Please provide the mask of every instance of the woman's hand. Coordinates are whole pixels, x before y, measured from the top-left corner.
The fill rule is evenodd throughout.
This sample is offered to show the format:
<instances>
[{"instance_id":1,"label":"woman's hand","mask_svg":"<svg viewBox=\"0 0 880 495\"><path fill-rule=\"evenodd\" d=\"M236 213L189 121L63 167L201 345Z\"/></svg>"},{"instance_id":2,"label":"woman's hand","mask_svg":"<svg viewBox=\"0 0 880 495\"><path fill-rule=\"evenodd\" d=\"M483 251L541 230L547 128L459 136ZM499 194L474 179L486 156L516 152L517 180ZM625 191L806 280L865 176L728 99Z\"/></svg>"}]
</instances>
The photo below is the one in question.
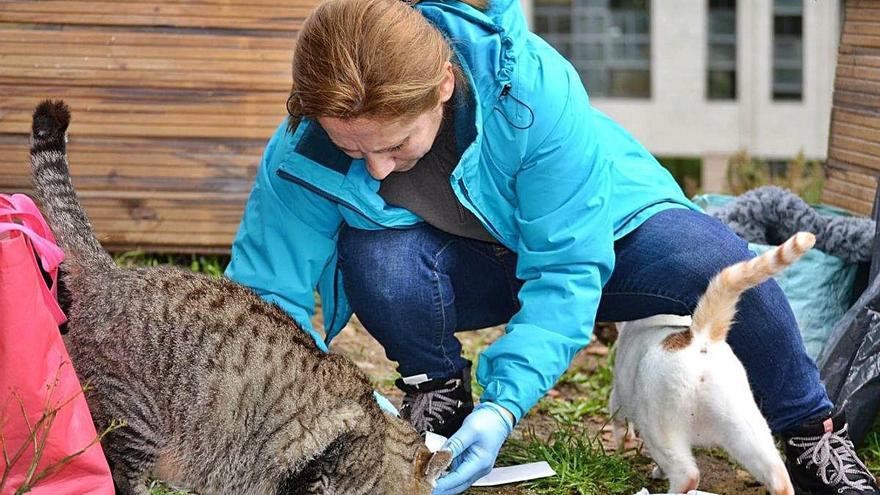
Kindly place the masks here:
<instances>
[{"instance_id":1,"label":"woman's hand","mask_svg":"<svg viewBox=\"0 0 880 495\"><path fill-rule=\"evenodd\" d=\"M438 480L432 495L454 495L462 492L491 471L502 445L513 429L513 415L501 406L490 402L479 404L465 420L462 426L444 445L442 449L451 451L454 458L452 471Z\"/></svg>"}]
</instances>

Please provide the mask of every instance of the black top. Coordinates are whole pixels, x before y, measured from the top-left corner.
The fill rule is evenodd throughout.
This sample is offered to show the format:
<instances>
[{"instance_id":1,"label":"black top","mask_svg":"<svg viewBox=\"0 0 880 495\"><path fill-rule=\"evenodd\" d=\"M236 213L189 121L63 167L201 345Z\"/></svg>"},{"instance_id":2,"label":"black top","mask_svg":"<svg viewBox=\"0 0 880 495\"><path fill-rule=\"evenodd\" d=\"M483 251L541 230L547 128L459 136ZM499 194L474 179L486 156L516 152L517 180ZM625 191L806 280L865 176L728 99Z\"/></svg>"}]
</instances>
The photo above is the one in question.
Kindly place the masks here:
<instances>
[{"instance_id":1,"label":"black top","mask_svg":"<svg viewBox=\"0 0 880 495\"><path fill-rule=\"evenodd\" d=\"M418 215L431 225L445 232L455 235L488 242L499 243L496 239L490 235L473 213L466 209L458 200L450 184L450 176L460 157L456 149L454 122L454 108L450 105L446 105L442 123L434 142L429 152L420 159L412 169L404 172L394 172L381 181L378 193L387 203L405 208Z\"/></svg>"}]
</instances>

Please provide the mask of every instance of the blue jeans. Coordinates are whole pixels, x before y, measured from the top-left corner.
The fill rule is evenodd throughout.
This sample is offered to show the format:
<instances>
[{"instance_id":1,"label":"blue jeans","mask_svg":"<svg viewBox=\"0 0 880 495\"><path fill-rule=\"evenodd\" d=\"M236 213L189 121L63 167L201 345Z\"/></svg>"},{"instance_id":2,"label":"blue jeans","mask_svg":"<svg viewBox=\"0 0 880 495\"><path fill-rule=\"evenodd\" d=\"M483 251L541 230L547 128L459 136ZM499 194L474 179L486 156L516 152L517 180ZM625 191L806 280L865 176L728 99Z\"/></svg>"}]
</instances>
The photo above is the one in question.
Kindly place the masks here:
<instances>
[{"instance_id":1,"label":"blue jeans","mask_svg":"<svg viewBox=\"0 0 880 495\"><path fill-rule=\"evenodd\" d=\"M516 255L502 246L455 236L424 224L409 229L369 231L345 228L340 236L339 254L347 295L362 324L383 346L389 359L399 362L401 376L427 374L431 379L455 376L466 364L454 332L477 329L506 323L519 307L517 294L522 282L515 277ZM683 209L669 209L655 215L630 234L615 242L616 264L611 277L604 288L597 316L598 321L628 321L659 314L690 315L712 277L725 267L754 256L745 242L719 221L701 213ZM756 402L776 434L832 409L814 362L807 356L797 324L786 297L776 282L771 280L746 292L740 300L736 322L731 328L727 341L746 369Z\"/></svg>"}]
</instances>

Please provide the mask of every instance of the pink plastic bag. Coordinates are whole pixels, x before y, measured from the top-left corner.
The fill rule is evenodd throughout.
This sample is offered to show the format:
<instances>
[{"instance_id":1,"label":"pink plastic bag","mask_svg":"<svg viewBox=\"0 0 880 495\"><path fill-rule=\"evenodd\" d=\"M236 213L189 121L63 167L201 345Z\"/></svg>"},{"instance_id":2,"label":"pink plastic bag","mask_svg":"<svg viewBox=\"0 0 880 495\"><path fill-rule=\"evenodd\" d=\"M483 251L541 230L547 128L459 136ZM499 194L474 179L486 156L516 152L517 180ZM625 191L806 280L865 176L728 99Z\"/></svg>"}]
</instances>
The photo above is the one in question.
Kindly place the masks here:
<instances>
[{"instance_id":1,"label":"pink plastic bag","mask_svg":"<svg viewBox=\"0 0 880 495\"><path fill-rule=\"evenodd\" d=\"M34 486L28 493L36 495L87 494L114 494L111 476L83 393L57 327L66 320L56 300L57 271L63 255L44 219L29 197L17 194L10 196L0 194L0 435L0 444L6 451L0 458L0 495L13 495L24 483ZM38 267L35 251L44 270L50 274L52 287L47 287ZM38 463L34 463L36 451L40 452Z\"/></svg>"}]
</instances>

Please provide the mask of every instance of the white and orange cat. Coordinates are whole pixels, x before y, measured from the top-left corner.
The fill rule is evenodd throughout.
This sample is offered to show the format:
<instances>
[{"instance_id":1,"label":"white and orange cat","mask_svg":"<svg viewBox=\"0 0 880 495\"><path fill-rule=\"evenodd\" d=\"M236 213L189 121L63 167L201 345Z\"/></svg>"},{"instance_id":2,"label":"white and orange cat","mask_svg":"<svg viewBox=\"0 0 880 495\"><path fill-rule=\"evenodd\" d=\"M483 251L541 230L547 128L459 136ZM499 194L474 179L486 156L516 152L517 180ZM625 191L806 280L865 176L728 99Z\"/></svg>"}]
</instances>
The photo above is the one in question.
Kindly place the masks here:
<instances>
[{"instance_id":1,"label":"white and orange cat","mask_svg":"<svg viewBox=\"0 0 880 495\"><path fill-rule=\"evenodd\" d=\"M744 368L725 340L735 314L737 302L744 291L761 283L794 262L815 244L815 236L803 232L797 234L783 244L753 259L730 266L713 278L691 317L661 315L621 324L614 370L614 383L609 406L614 417L614 437L620 447L629 432L627 422L635 426L659 469L669 478L670 492L683 494L698 487L700 475L692 451L693 446L720 446L775 495L793 495L794 491L787 470L776 448L768 426L753 398Z\"/></svg>"}]
</instances>

